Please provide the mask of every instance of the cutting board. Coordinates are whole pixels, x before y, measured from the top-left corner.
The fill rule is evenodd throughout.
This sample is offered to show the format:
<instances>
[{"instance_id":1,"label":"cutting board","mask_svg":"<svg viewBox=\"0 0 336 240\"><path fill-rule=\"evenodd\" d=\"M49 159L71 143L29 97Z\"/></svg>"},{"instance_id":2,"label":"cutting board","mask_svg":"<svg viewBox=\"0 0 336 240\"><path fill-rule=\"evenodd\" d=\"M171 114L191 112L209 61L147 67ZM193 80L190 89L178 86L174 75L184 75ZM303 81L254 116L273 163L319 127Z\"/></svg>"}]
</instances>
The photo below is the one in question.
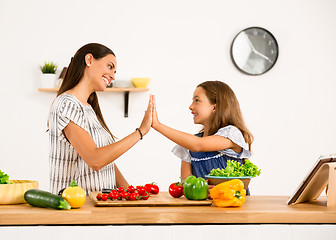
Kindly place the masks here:
<instances>
[{"instance_id":1,"label":"cutting board","mask_svg":"<svg viewBox=\"0 0 336 240\"><path fill-rule=\"evenodd\" d=\"M152 206L205 206L210 205L212 204L212 200L200 200L198 201L194 200L190 200L186 199L183 195L181 198L174 198L170 196L168 192L161 192L157 195L151 195L148 200L142 200L128 201L124 199L122 200L113 200L109 199L106 201L98 200L97 201L96 196L98 192L91 192L89 196L94 206L99 207L129 207Z\"/></svg>"}]
</instances>

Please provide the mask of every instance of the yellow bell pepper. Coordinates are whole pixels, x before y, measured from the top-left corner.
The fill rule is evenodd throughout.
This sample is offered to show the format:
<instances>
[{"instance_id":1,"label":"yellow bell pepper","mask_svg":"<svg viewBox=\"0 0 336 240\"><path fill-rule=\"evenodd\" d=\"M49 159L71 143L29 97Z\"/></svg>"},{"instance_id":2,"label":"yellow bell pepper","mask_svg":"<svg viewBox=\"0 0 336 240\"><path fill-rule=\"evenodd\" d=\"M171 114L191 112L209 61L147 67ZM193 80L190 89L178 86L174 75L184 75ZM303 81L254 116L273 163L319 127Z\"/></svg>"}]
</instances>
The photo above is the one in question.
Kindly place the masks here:
<instances>
[{"instance_id":1,"label":"yellow bell pepper","mask_svg":"<svg viewBox=\"0 0 336 240\"><path fill-rule=\"evenodd\" d=\"M69 187L64 190L62 194L62 196L71 206L71 208L79 208L84 204L86 200L86 196L85 192L82 188L78 186L76 182L73 180Z\"/></svg>"},{"instance_id":2,"label":"yellow bell pepper","mask_svg":"<svg viewBox=\"0 0 336 240\"><path fill-rule=\"evenodd\" d=\"M235 206L239 207L243 205L245 202L246 190L244 189L244 185L242 181L238 179L234 179L229 181L221 183L215 186L214 188L210 189L210 195L213 200L213 204L218 207L224 207Z\"/></svg>"}]
</instances>

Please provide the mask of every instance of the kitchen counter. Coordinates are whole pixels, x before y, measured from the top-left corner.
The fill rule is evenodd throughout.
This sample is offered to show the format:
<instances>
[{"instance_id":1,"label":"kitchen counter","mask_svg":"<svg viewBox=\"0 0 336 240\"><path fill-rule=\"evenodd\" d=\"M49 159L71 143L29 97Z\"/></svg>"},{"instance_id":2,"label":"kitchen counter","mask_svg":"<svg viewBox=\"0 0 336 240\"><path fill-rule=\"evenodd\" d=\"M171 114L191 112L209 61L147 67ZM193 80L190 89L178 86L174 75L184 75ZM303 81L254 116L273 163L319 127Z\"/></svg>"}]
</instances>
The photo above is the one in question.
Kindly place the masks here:
<instances>
[{"instance_id":1,"label":"kitchen counter","mask_svg":"<svg viewBox=\"0 0 336 240\"><path fill-rule=\"evenodd\" d=\"M0 205L0 225L14 225L18 226L23 225L92 225L98 224L105 225L150 224L225 224L263 224L267 223L280 224L319 224L321 223L336 224L336 206L326 207L326 198L322 197L315 201L289 206L286 203L289 197L285 196L247 196L246 202L241 208L218 208L214 206L196 206L142 207L95 207L89 197L86 202L80 209L62 210L58 210L33 207L27 204L9 205ZM169 193L163 192L159 194L167 194Z\"/></svg>"}]
</instances>

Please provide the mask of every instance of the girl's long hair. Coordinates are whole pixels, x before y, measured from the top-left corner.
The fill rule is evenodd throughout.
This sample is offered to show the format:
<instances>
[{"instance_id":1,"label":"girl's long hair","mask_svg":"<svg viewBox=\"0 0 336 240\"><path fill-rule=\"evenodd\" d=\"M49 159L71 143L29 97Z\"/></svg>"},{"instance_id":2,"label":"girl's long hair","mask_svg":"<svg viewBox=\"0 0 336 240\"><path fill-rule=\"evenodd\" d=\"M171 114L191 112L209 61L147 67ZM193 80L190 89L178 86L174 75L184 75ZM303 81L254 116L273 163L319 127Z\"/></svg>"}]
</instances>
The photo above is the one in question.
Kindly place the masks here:
<instances>
[{"instance_id":1,"label":"girl's long hair","mask_svg":"<svg viewBox=\"0 0 336 240\"><path fill-rule=\"evenodd\" d=\"M241 112L239 103L233 90L226 84L220 81L207 81L198 85L197 87L202 87L205 91L207 97L211 104L216 104L215 112L210 124L209 135L213 135L221 128L230 125L237 127L242 133L246 143L248 143L250 151L251 149L251 145L254 139L253 136L246 126Z\"/></svg>"},{"instance_id":2,"label":"girl's long hair","mask_svg":"<svg viewBox=\"0 0 336 240\"><path fill-rule=\"evenodd\" d=\"M79 49L71 60L71 61L68 67L62 83L58 92L57 91L57 96L58 96L67 91L75 87L83 77L85 68L86 68L85 57L88 53L92 54L95 59L100 59L110 54L115 55L113 51L105 46L97 43L90 43L85 45ZM96 114L98 119L101 124L105 129L105 130L109 132L114 140L116 140L114 136L110 131L105 122L101 112L96 91L90 94L87 102L91 105Z\"/></svg>"}]
</instances>

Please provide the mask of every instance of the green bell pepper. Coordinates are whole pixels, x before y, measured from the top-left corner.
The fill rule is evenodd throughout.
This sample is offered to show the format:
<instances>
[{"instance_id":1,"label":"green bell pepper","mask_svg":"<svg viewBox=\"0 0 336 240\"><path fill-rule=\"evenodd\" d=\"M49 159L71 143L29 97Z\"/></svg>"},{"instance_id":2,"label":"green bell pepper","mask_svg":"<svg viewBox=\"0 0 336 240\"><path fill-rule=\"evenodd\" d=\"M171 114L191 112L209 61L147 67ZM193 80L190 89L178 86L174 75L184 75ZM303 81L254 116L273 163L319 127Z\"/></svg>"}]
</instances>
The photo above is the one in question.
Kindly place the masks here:
<instances>
[{"instance_id":1,"label":"green bell pepper","mask_svg":"<svg viewBox=\"0 0 336 240\"><path fill-rule=\"evenodd\" d=\"M192 176L187 177L184 183L184 193L185 197L189 200L204 200L208 198L208 185L204 178L200 178L202 177L196 178L195 176L191 175Z\"/></svg>"}]
</instances>

